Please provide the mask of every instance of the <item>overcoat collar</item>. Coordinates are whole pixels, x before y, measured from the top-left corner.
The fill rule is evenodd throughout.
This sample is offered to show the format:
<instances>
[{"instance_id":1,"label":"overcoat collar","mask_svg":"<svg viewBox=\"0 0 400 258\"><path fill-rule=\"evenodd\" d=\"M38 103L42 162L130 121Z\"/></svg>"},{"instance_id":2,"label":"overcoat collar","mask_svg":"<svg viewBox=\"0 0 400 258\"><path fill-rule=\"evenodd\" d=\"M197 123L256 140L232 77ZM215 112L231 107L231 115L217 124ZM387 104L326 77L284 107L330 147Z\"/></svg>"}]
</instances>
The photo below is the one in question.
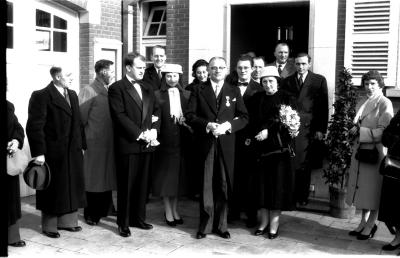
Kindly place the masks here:
<instances>
[{"instance_id":1,"label":"overcoat collar","mask_svg":"<svg viewBox=\"0 0 400 258\"><path fill-rule=\"evenodd\" d=\"M107 90L102 82L100 81L96 78L93 82L92 85L96 92L99 94L107 96L108 94Z\"/></svg>"},{"instance_id":2,"label":"overcoat collar","mask_svg":"<svg viewBox=\"0 0 400 258\"><path fill-rule=\"evenodd\" d=\"M217 107L217 99L213 90L211 83L212 82L208 79L206 82L199 85L200 87L200 94L203 95L204 98L212 111L217 115L218 112ZM222 90L224 89L224 85L219 93L222 94Z\"/></svg>"},{"instance_id":3,"label":"overcoat collar","mask_svg":"<svg viewBox=\"0 0 400 258\"><path fill-rule=\"evenodd\" d=\"M71 108L68 104L67 102L57 89L53 82L52 82L47 86L51 99L52 103L57 106L63 110L68 114L72 116L72 112ZM68 89L68 93L70 97L71 95L71 90Z\"/></svg>"}]
</instances>

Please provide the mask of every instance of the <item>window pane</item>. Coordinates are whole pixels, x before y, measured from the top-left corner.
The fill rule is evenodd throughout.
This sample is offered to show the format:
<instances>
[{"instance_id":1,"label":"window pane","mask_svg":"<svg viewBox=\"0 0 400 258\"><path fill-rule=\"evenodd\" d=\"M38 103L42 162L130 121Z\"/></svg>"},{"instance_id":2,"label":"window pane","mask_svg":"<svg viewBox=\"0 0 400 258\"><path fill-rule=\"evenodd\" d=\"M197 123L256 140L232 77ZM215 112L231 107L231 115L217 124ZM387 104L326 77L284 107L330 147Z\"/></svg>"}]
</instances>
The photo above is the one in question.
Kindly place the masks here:
<instances>
[{"instance_id":1,"label":"window pane","mask_svg":"<svg viewBox=\"0 0 400 258\"><path fill-rule=\"evenodd\" d=\"M7 2L7 23L13 23L13 3L9 2Z\"/></svg>"},{"instance_id":2,"label":"window pane","mask_svg":"<svg viewBox=\"0 0 400 258\"><path fill-rule=\"evenodd\" d=\"M7 26L7 48L13 48L13 27Z\"/></svg>"},{"instance_id":3,"label":"window pane","mask_svg":"<svg viewBox=\"0 0 400 258\"><path fill-rule=\"evenodd\" d=\"M145 55L146 59L147 60L153 60L151 59L152 57L152 48L154 47L147 47L145 48L146 50L146 57Z\"/></svg>"},{"instance_id":4,"label":"window pane","mask_svg":"<svg viewBox=\"0 0 400 258\"><path fill-rule=\"evenodd\" d=\"M164 10L158 10L154 11L153 17L151 22L160 22L162 17L163 11Z\"/></svg>"},{"instance_id":5,"label":"window pane","mask_svg":"<svg viewBox=\"0 0 400 258\"><path fill-rule=\"evenodd\" d=\"M65 29L66 31L67 27L67 21L57 16L54 16L53 20L53 24L54 28L61 29Z\"/></svg>"},{"instance_id":6,"label":"window pane","mask_svg":"<svg viewBox=\"0 0 400 258\"><path fill-rule=\"evenodd\" d=\"M166 25L164 22L162 25L161 23L161 27L160 30L159 35L162 36L166 35Z\"/></svg>"},{"instance_id":7,"label":"window pane","mask_svg":"<svg viewBox=\"0 0 400 258\"><path fill-rule=\"evenodd\" d=\"M67 33L63 32L53 32L53 51L58 52L67 52Z\"/></svg>"},{"instance_id":8,"label":"window pane","mask_svg":"<svg viewBox=\"0 0 400 258\"><path fill-rule=\"evenodd\" d=\"M35 41L36 49L40 51L50 51L50 31L40 30L36 30L35 37Z\"/></svg>"},{"instance_id":9,"label":"window pane","mask_svg":"<svg viewBox=\"0 0 400 258\"><path fill-rule=\"evenodd\" d=\"M151 24L147 35L150 36L157 36L157 34L159 25L158 23L156 24Z\"/></svg>"},{"instance_id":10,"label":"window pane","mask_svg":"<svg viewBox=\"0 0 400 258\"><path fill-rule=\"evenodd\" d=\"M166 22L166 17L167 15L164 9L164 15L162 20L164 21L162 22Z\"/></svg>"},{"instance_id":11,"label":"window pane","mask_svg":"<svg viewBox=\"0 0 400 258\"><path fill-rule=\"evenodd\" d=\"M45 12L37 9L36 12L36 26L46 27L50 27L51 21L51 17L50 13Z\"/></svg>"}]
</instances>

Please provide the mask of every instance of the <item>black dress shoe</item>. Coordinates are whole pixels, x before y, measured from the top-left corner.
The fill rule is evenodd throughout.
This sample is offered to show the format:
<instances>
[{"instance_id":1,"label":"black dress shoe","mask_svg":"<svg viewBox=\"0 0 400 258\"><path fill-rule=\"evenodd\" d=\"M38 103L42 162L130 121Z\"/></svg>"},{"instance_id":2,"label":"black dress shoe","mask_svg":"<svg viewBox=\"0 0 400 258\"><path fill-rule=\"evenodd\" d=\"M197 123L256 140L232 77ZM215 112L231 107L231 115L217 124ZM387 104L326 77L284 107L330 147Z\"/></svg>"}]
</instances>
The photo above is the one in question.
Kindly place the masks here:
<instances>
[{"instance_id":1,"label":"black dress shoe","mask_svg":"<svg viewBox=\"0 0 400 258\"><path fill-rule=\"evenodd\" d=\"M25 241L21 240L18 241L13 243L8 244L9 246L18 247L25 247L26 245Z\"/></svg>"},{"instance_id":2,"label":"black dress shoe","mask_svg":"<svg viewBox=\"0 0 400 258\"><path fill-rule=\"evenodd\" d=\"M146 230L149 230L153 228L154 227L150 224L143 222L139 222L134 224L131 226Z\"/></svg>"},{"instance_id":3,"label":"black dress shoe","mask_svg":"<svg viewBox=\"0 0 400 258\"><path fill-rule=\"evenodd\" d=\"M83 229L79 226L75 226L77 227L57 227L58 230L63 230L71 232L78 232L82 230Z\"/></svg>"},{"instance_id":4,"label":"black dress shoe","mask_svg":"<svg viewBox=\"0 0 400 258\"><path fill-rule=\"evenodd\" d=\"M129 227L118 227L118 231L120 236L124 237L128 237L132 235L131 234Z\"/></svg>"},{"instance_id":5,"label":"black dress shoe","mask_svg":"<svg viewBox=\"0 0 400 258\"><path fill-rule=\"evenodd\" d=\"M183 223L183 219L181 218L179 219L174 219L175 223L175 224L180 225L184 224Z\"/></svg>"},{"instance_id":6,"label":"black dress shoe","mask_svg":"<svg viewBox=\"0 0 400 258\"><path fill-rule=\"evenodd\" d=\"M199 231L198 233L197 231L196 238L198 239L202 239L206 237L206 234L203 233Z\"/></svg>"},{"instance_id":7,"label":"black dress shoe","mask_svg":"<svg viewBox=\"0 0 400 258\"><path fill-rule=\"evenodd\" d=\"M59 238L60 236L61 235L57 232L42 231L44 235L48 236L46 237L55 238Z\"/></svg>"},{"instance_id":8,"label":"black dress shoe","mask_svg":"<svg viewBox=\"0 0 400 258\"><path fill-rule=\"evenodd\" d=\"M175 227L176 225L176 224L175 220L169 221L167 218L165 212L164 215L165 221L168 226Z\"/></svg>"},{"instance_id":9,"label":"black dress shoe","mask_svg":"<svg viewBox=\"0 0 400 258\"><path fill-rule=\"evenodd\" d=\"M213 230L213 234L214 233L223 238L228 239L231 237L229 232L227 231L223 232L219 230Z\"/></svg>"},{"instance_id":10,"label":"black dress shoe","mask_svg":"<svg viewBox=\"0 0 400 258\"><path fill-rule=\"evenodd\" d=\"M356 236L356 238L359 234L360 235L363 230L363 228L359 231L354 230L349 232L348 234L351 236Z\"/></svg>"},{"instance_id":11,"label":"black dress shoe","mask_svg":"<svg viewBox=\"0 0 400 258\"><path fill-rule=\"evenodd\" d=\"M375 224L368 235L364 235L360 233L357 237L358 240L366 240L374 237L374 235L377 230L377 225Z\"/></svg>"},{"instance_id":12,"label":"black dress shoe","mask_svg":"<svg viewBox=\"0 0 400 258\"><path fill-rule=\"evenodd\" d=\"M394 246L390 244L387 244L383 246L382 249L382 250L387 251L392 251L397 249L400 248L400 244L394 245Z\"/></svg>"},{"instance_id":13,"label":"black dress shoe","mask_svg":"<svg viewBox=\"0 0 400 258\"><path fill-rule=\"evenodd\" d=\"M263 229L257 229L254 233L255 236L259 236L265 234L267 231L268 226L267 226Z\"/></svg>"},{"instance_id":14,"label":"black dress shoe","mask_svg":"<svg viewBox=\"0 0 400 258\"><path fill-rule=\"evenodd\" d=\"M279 233L279 228L278 226L276 233L273 233L269 232L268 235L269 240L270 239L274 239L278 237Z\"/></svg>"},{"instance_id":15,"label":"black dress shoe","mask_svg":"<svg viewBox=\"0 0 400 258\"><path fill-rule=\"evenodd\" d=\"M99 221L92 220L90 217L86 218L85 220L87 224L93 226L97 225Z\"/></svg>"}]
</instances>

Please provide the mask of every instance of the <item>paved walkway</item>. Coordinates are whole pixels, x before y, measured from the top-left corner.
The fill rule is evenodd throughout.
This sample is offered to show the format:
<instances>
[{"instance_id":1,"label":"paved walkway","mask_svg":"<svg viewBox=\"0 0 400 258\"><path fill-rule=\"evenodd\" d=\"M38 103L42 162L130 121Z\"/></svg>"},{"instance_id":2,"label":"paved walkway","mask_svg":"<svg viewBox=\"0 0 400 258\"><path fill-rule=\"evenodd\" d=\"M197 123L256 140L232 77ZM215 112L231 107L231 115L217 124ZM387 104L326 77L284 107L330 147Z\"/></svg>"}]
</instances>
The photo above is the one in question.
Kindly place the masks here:
<instances>
[{"instance_id":1,"label":"paved walkway","mask_svg":"<svg viewBox=\"0 0 400 258\"><path fill-rule=\"evenodd\" d=\"M23 248L9 247L9 256L13 257L21 255L36 255L42 257L66 255L102 255L109 256L114 255L123 256L128 255L137 257L148 256L153 254L175 256L223 254L234 255L296 254L307 255L325 255L330 254L353 255L363 254L374 255L395 255L400 251L382 252L380 247L393 239L383 222L378 224L379 228L374 239L363 241L348 236L348 231L356 227L359 217L359 213L353 219L336 219L322 212L300 211L284 212L281 217L280 236L274 240L252 235L254 229L247 229L243 220L230 225L231 239L226 240L214 235L208 235L205 239L197 240L195 236L198 222L198 207L197 203L186 198L180 202L180 209L184 224L173 228L167 226L164 221L162 203L159 199L152 199L147 207L148 222L154 224L154 229L147 231L131 227L132 236L128 238L122 238L117 234L116 218L112 216L101 220L98 226L89 226L84 222L82 210L78 214L83 231L75 233L60 231L61 239L52 239L41 234L40 221L40 212L35 209L35 197L27 197L22 199L21 237L28 245Z\"/></svg>"}]
</instances>

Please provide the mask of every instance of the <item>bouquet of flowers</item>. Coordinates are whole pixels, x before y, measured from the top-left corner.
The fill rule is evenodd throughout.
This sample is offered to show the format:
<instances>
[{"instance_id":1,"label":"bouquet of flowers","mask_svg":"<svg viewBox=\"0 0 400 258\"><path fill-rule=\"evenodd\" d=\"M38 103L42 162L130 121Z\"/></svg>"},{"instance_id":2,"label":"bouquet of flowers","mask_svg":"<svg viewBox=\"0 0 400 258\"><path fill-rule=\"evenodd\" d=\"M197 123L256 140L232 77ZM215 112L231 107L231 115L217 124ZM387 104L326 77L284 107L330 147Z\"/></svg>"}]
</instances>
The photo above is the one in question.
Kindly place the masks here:
<instances>
[{"instance_id":1,"label":"bouquet of flowers","mask_svg":"<svg viewBox=\"0 0 400 258\"><path fill-rule=\"evenodd\" d=\"M299 132L300 122L300 118L296 110L292 109L290 106L286 105L281 105L279 112L280 121L288 130L291 137L293 138L297 136Z\"/></svg>"}]
</instances>

